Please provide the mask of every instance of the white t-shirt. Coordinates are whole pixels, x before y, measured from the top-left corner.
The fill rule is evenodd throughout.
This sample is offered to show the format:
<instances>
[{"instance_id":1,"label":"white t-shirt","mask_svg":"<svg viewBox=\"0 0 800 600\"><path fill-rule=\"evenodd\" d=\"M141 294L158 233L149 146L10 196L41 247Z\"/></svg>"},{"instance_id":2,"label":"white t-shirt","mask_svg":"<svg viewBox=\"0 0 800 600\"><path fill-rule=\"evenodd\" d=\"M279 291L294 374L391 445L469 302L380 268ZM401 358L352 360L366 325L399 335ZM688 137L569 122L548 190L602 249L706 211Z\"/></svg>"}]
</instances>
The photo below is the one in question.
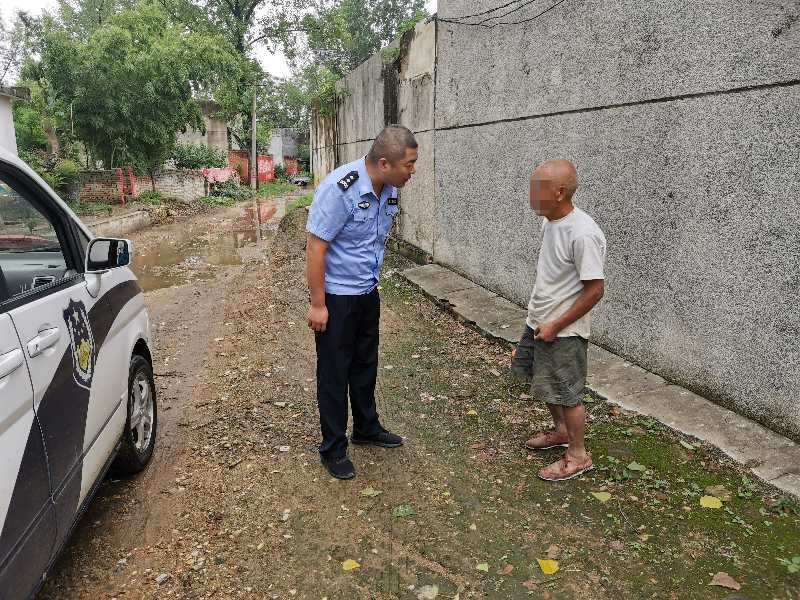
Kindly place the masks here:
<instances>
[{"instance_id":1,"label":"white t-shirt","mask_svg":"<svg viewBox=\"0 0 800 600\"><path fill-rule=\"evenodd\" d=\"M583 290L582 280L604 279L604 265L606 250L606 239L601 229L588 214L576 207L566 216L558 220L543 219L541 248L539 253L535 283L528 307L527 324L534 329L540 324L554 320L569 310ZM558 333L558 337L579 336L586 339L590 337L591 311Z\"/></svg>"}]
</instances>

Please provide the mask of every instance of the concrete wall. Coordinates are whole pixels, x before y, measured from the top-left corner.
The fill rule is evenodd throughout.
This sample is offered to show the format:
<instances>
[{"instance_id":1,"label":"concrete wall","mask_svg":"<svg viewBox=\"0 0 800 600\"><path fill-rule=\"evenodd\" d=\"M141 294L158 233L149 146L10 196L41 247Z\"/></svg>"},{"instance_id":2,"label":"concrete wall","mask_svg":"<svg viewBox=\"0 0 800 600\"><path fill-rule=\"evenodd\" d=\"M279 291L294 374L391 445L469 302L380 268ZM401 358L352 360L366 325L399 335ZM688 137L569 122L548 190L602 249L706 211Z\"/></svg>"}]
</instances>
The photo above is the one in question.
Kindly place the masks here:
<instances>
[{"instance_id":1,"label":"concrete wall","mask_svg":"<svg viewBox=\"0 0 800 600\"><path fill-rule=\"evenodd\" d=\"M311 167L314 177L314 186L319 185L326 175L336 168L337 162L337 149L336 140L337 134L335 117L324 115L316 108L311 115L310 138L310 155Z\"/></svg>"},{"instance_id":2,"label":"concrete wall","mask_svg":"<svg viewBox=\"0 0 800 600\"><path fill-rule=\"evenodd\" d=\"M521 303L527 298L535 273L538 225L527 207L527 179L532 166L548 158L565 157L577 163L583 183L575 202L595 216L608 237L607 296L595 313L594 341L644 367L794 437L800 436L800 357L796 343L800 306L792 301L798 280L800 196L800 32L797 1L713 1L676 6L671 0L611 1L602 3L564 3L541 18L523 25L482 28L439 22L435 130L438 235L434 259ZM439 18L452 18L485 10L484 1L440 2ZM518 21L542 9L538 4L513 15Z\"/></svg>"},{"instance_id":3,"label":"concrete wall","mask_svg":"<svg viewBox=\"0 0 800 600\"><path fill-rule=\"evenodd\" d=\"M190 128L185 132L178 132L178 141L183 143L202 144L216 148L227 154L229 147L227 123L215 116L221 107L213 102L205 101L200 103L203 111L206 131L204 133Z\"/></svg>"},{"instance_id":4,"label":"concrete wall","mask_svg":"<svg viewBox=\"0 0 800 600\"><path fill-rule=\"evenodd\" d=\"M404 40L393 89L378 55L345 78L348 94L338 109L336 146L338 165L363 155L395 106L398 120L417 132L421 153L417 176L401 195L402 210L395 235L469 278L524 305L534 281L540 224L528 209L528 176L534 165L551 158L571 158L578 167L582 184L575 201L596 218L608 237L607 293L595 312L594 341L629 360L794 438L800 438L800 352L795 341L800 330L800 304L793 301L800 278L800 153L800 3L796 0L714 0L677 6L670 0L625 0L560 4L537 19L541 3L529 3L501 20L528 22L479 28L447 21L487 10L481 0L440 1L437 23L422 24Z\"/></svg>"},{"instance_id":5,"label":"concrete wall","mask_svg":"<svg viewBox=\"0 0 800 600\"><path fill-rule=\"evenodd\" d=\"M395 235L430 255L434 255L434 246L437 235L436 202L437 197L434 173L435 156L434 139L434 115L436 48L436 22L420 24L403 39L398 78L398 122L413 131L419 145L419 155L415 175L402 191L401 208L396 228Z\"/></svg>"},{"instance_id":6,"label":"concrete wall","mask_svg":"<svg viewBox=\"0 0 800 600\"><path fill-rule=\"evenodd\" d=\"M15 155L17 154L17 148L11 101L11 97L4 94L0 93L0 147Z\"/></svg>"}]
</instances>

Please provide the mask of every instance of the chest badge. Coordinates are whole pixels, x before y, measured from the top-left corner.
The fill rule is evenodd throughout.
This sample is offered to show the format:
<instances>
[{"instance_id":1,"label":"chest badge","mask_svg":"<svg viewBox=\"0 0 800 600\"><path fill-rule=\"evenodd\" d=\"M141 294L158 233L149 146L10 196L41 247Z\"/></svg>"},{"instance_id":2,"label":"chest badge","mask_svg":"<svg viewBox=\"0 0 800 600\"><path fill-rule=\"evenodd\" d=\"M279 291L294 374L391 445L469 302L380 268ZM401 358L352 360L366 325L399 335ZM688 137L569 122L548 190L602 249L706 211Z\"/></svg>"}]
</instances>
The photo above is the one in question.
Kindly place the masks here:
<instances>
[{"instance_id":1,"label":"chest badge","mask_svg":"<svg viewBox=\"0 0 800 600\"><path fill-rule=\"evenodd\" d=\"M62 313L70 335L73 366L73 374L75 382L80 386L90 390L92 381L96 359L95 344L87 311L83 303L71 300L68 306Z\"/></svg>"},{"instance_id":2,"label":"chest badge","mask_svg":"<svg viewBox=\"0 0 800 600\"><path fill-rule=\"evenodd\" d=\"M349 189L355 181L357 181L359 177L358 171L352 171L336 183L341 190L345 191Z\"/></svg>"},{"instance_id":3,"label":"chest badge","mask_svg":"<svg viewBox=\"0 0 800 600\"><path fill-rule=\"evenodd\" d=\"M358 207L363 210L367 210L370 206L370 202L366 201L363 201L358 204Z\"/></svg>"},{"instance_id":4,"label":"chest badge","mask_svg":"<svg viewBox=\"0 0 800 600\"><path fill-rule=\"evenodd\" d=\"M398 198L396 198L390 197L388 200L388 205L391 206L397 206L398 204Z\"/></svg>"}]
</instances>

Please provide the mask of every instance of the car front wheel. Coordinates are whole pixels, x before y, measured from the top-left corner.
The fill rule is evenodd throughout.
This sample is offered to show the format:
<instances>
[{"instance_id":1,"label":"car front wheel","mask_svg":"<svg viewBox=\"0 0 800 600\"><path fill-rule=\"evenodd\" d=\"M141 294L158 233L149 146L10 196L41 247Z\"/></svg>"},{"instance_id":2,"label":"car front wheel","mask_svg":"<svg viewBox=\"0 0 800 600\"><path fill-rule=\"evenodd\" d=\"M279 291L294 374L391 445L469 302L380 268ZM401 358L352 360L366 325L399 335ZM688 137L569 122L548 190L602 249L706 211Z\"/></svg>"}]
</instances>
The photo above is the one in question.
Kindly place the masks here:
<instances>
[{"instance_id":1,"label":"car front wheel","mask_svg":"<svg viewBox=\"0 0 800 600\"><path fill-rule=\"evenodd\" d=\"M135 355L131 358L128 386L128 400L126 426L122 436L120 449L113 466L115 471L130 474L138 473L146 467L153 454L157 428L157 412L156 391L151 364L141 356Z\"/></svg>"}]
</instances>

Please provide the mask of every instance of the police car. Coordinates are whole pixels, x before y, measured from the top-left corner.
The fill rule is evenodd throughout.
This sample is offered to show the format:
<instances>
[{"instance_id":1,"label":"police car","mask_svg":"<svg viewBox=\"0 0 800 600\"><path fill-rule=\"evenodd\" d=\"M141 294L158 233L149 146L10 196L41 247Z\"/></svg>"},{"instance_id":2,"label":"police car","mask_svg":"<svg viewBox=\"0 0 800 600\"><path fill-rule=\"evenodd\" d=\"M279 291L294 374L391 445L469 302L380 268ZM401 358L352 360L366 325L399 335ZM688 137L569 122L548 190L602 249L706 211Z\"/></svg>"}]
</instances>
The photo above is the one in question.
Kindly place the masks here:
<instances>
[{"instance_id":1,"label":"police car","mask_svg":"<svg viewBox=\"0 0 800 600\"><path fill-rule=\"evenodd\" d=\"M25 163L0 148L0 599L28 598L36 592L109 467L126 474L141 471L152 457L156 435L157 414L150 345L150 328L142 292L130 268L132 244L125 240L95 238L57 195Z\"/></svg>"}]
</instances>

